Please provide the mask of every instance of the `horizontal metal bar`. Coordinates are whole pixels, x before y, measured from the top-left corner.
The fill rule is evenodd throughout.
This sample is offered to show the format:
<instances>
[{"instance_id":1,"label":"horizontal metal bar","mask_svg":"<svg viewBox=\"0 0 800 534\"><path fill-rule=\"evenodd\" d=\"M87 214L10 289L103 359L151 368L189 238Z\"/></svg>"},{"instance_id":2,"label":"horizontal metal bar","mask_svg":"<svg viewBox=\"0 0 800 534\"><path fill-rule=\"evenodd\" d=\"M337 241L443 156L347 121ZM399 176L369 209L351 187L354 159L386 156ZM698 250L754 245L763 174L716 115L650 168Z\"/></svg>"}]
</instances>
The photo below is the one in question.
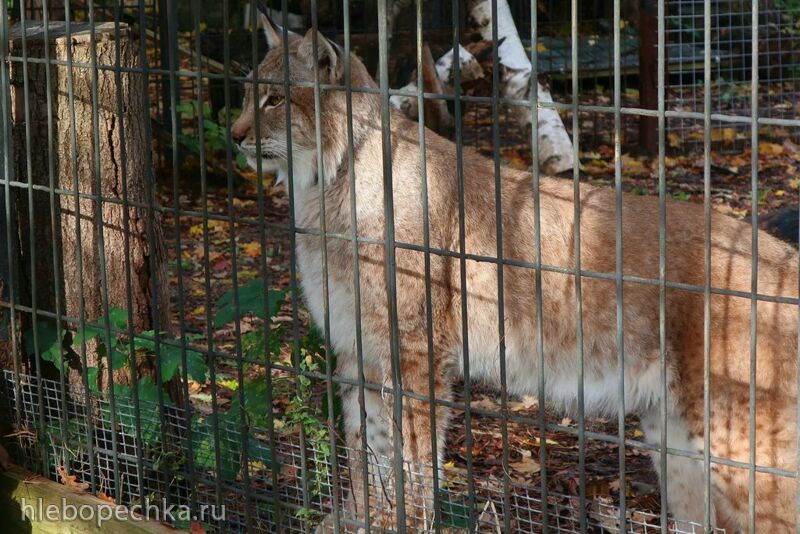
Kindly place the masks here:
<instances>
[{"instance_id":1,"label":"horizontal metal bar","mask_svg":"<svg viewBox=\"0 0 800 534\"><path fill-rule=\"evenodd\" d=\"M249 75L233 76L187 69L180 69L175 73L164 69L148 68L147 73L151 75L188 77L210 80L226 80L242 83L270 85L285 85L281 79L255 79ZM759 117L756 123L767 126L800 127L800 119L794 119ZM712 121L740 124L751 124L753 120L750 116L711 113ZM700 121L704 119L704 112L666 110L664 115L668 118L693 119ZM658 110L633 107L623 107L619 109L622 115L645 116L658 117ZM616 110L613 106L605 106L578 104L577 108L578 112L614 114ZM536 106L540 109L550 109L568 111L572 111L576 108L569 103L539 101ZM463 102L492 105L493 97L469 95L460 95L458 98ZM531 107L531 101L498 96L497 101L505 105ZM133 67L122 67L98 65L99 70L117 71L129 73L144 73L144 69ZM434 93L424 92L423 98L451 101L457 98L451 93ZM417 99L418 92L400 89L389 89L389 95ZM375 94L380 96L380 89L371 87L354 87L349 90L353 93ZM348 90L344 85L330 84L320 84L320 89L327 91L339 91L344 92ZM66 61L52 59L48 61L40 58L27 58L28 63L49 63L66 66ZM291 87L314 88L313 82L304 82L292 81L287 84ZM91 69L89 64L74 63L74 67ZM22 58L17 56L9 56L9 60L22 63Z\"/></svg>"}]
</instances>

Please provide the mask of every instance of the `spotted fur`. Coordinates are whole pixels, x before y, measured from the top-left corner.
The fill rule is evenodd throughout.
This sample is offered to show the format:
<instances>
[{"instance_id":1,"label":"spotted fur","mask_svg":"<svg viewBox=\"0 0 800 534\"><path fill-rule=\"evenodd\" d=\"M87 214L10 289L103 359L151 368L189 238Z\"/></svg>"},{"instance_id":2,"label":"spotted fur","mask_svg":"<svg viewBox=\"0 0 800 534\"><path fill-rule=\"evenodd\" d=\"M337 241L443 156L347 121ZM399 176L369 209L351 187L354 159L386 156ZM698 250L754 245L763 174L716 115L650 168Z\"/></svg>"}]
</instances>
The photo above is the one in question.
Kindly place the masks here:
<instances>
[{"instance_id":1,"label":"spotted fur","mask_svg":"<svg viewBox=\"0 0 800 534\"><path fill-rule=\"evenodd\" d=\"M538 394L539 365L543 358L546 398L567 411L578 411L578 327L581 323L585 413L615 417L623 401L626 412L641 415L647 442L660 444L662 400L667 410L667 445L690 456L670 455L665 474L670 512L677 518L702 522L704 511L703 443L704 439L704 215L702 205L667 200L665 346L660 346L660 285L642 280L659 280L659 206L656 198L622 195L623 249L624 400L620 398L618 363L614 191L582 184L576 200L571 182L543 176L540 183L540 228L543 269L541 273L543 355L537 352L536 257L536 218L530 173L501 168L501 210L496 209L494 163L467 150L459 167L454 144L430 131L425 132L430 257L421 251L425 242L423 177L418 126L395 112L389 116L395 235L397 326L402 397L402 421L392 421L392 353L385 243L384 175L380 95L361 61L351 56L353 86L368 89L352 93L353 167L348 164L347 100L344 91L321 90L321 148L316 146L314 89L307 83L344 84L343 51L317 34L317 62L313 60L314 32L287 37L265 20L272 48L258 68L259 78L284 81L284 45L288 47L290 81L306 83L285 93L283 85L259 84L258 95L248 86L241 115L231 130L254 165L288 176L286 104L269 105L287 97L291 110L294 213L299 228L321 229L319 180L325 182L325 231L339 235L352 235L350 205L355 196L360 278L355 282L352 241L333 236L326 238L328 303L323 298L322 238L308 231L297 234L297 258L305 300L316 324L323 325L327 314L340 376L357 379L356 325L360 319L365 380L372 385L361 404L357 388L344 388L344 417L347 445L363 452L350 458L353 487L343 507L348 519L370 522L378 527L397 528L396 473L368 458L393 457L393 433L401 426L402 450L409 467L405 497L407 528L425 532L433 520L430 465L435 455L441 459L451 409L424 399L450 400L457 376L464 373L463 350L469 348L470 380L500 387L498 308L503 306L507 388L511 394ZM745 463L749 461L751 226L726 216L712 214L709 360L711 456ZM798 254L793 248L762 232L758 233L758 294L780 298L758 303L756 319L755 456L758 466L796 471L797 306L779 299L798 299ZM727 464L714 464L711 480L713 521L730 532L747 532L750 470ZM795 530L796 480L759 471L755 476L755 521L764 532L789 532ZM463 325L459 222L460 168L463 168L465 282L467 326ZM580 268L600 276L581 276L582 324L576 304L576 201L580 204ZM501 223L504 302L498 302L497 223ZM370 478L369 502L365 502L362 475L365 460ZM360 287L361 317L355 316L355 285ZM428 339L427 311L432 316L432 338ZM666 353L666 367L662 376L661 349ZM426 265L431 277L426 288Z\"/></svg>"}]
</instances>

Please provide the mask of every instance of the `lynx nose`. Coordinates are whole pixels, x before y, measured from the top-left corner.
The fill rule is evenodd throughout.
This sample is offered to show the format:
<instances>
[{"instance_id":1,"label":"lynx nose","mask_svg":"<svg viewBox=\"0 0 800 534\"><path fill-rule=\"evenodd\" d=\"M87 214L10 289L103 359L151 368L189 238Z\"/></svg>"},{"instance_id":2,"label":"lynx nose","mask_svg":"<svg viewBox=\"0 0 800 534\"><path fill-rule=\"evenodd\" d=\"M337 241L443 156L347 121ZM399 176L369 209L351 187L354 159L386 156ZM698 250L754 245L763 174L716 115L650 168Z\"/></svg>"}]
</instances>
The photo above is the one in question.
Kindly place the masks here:
<instances>
[{"instance_id":1,"label":"lynx nose","mask_svg":"<svg viewBox=\"0 0 800 534\"><path fill-rule=\"evenodd\" d=\"M235 121L231 127L231 136L232 140L238 144L242 142L246 137L249 129L249 125L243 121L241 117Z\"/></svg>"}]
</instances>

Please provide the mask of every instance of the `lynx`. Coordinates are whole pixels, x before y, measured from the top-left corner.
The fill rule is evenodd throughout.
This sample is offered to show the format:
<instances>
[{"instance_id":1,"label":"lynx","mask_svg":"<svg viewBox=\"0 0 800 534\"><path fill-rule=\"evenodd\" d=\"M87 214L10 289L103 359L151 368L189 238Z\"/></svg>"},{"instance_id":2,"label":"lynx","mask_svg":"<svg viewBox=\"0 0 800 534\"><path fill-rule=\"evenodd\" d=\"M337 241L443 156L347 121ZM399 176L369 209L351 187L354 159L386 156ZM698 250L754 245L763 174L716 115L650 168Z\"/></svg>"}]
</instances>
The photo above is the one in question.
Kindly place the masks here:
<instances>
[{"instance_id":1,"label":"lynx","mask_svg":"<svg viewBox=\"0 0 800 534\"><path fill-rule=\"evenodd\" d=\"M504 309L505 377L510 395L538 395L539 365L544 365L546 399L568 411L577 409L579 381L574 202L580 203L580 269L601 275L581 276L582 336L586 413L615 418L621 404L618 369L614 191L583 184L576 199L571 181L540 177L540 219L541 271L543 354L537 351L536 269L536 226L531 173L502 168L500 180L502 263L487 260L498 256L496 193L493 162L468 151L463 154L463 177L466 295L461 292L459 180L455 144L426 130L426 149L430 291L427 301L423 188L418 125L392 111L390 122L396 268L396 311L389 304L385 244L384 176L380 94L359 58L350 57L352 85L369 90L352 92L353 168L348 163L348 108L344 90L320 89L321 147L316 147L314 82L344 84L344 50L312 30L303 36L283 30L262 17L270 49L257 69L259 78L279 81L246 88L242 112L231 132L253 166L287 179L289 152L286 106L290 106L293 203L297 227L321 229L319 180L324 181L325 231L341 236L357 234L360 276L356 287L352 241L331 236L326 239L330 337L341 377L358 381L355 292L359 286L364 380L369 384L361 403L358 386L346 385L341 389L347 446L359 452L349 457L351 485L341 511L344 531L355 532L368 516L373 529L399 528L393 432L401 427L406 530L413 532L429 531L434 520L431 467L434 456L441 463L450 414L453 386L464 373L464 331L468 333L469 381L500 387L498 307ZM793 532L796 525L796 479L796 454L798 319L798 251L763 232L758 233L757 293L760 297L754 324L758 367L751 371L751 225L720 214L712 214L710 293L710 438L712 462L712 522L730 532L748 532L750 491L748 401L752 384L755 392L755 520L762 532ZM622 202L623 241L624 409L640 418L647 443L660 444L662 399L667 409L667 446L686 453L669 455L664 473L670 514L678 520L704 521L704 214L702 206L673 200L666 203L666 400L662 398L659 316L659 237L657 198L624 194ZM305 301L316 324L324 323L322 244L321 236L306 232L297 235L297 259ZM393 370L402 383L402 421L393 421ZM400 369L392 369L392 315L395 319ZM498 274L501 267L504 299L498 303ZM356 228L351 227L351 196L355 196ZM363 472L366 462L371 483L365 492ZM466 325L462 325L462 299L467 298ZM285 93L284 68L294 85ZM659 470L658 452L653 452L655 470ZM430 340L427 318L432 317Z\"/></svg>"}]
</instances>

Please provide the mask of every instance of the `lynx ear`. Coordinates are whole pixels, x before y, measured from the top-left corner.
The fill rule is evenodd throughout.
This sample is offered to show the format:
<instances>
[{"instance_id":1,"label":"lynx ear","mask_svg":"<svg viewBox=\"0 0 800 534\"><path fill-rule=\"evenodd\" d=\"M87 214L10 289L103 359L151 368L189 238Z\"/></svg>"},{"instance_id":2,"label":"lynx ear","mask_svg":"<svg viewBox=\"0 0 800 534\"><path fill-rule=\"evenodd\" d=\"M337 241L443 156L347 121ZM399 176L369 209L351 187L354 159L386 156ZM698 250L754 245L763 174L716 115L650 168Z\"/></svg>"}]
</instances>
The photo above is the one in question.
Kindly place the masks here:
<instances>
[{"instance_id":1,"label":"lynx ear","mask_svg":"<svg viewBox=\"0 0 800 534\"><path fill-rule=\"evenodd\" d=\"M319 69L320 74L320 78L323 83L332 83L338 81L341 75L341 52L338 46L332 43L319 32L311 29L305 35L298 49L298 56L304 60L309 68L313 70L315 68ZM314 44L315 34L317 50L316 65L314 55Z\"/></svg>"},{"instance_id":2,"label":"lynx ear","mask_svg":"<svg viewBox=\"0 0 800 534\"><path fill-rule=\"evenodd\" d=\"M281 47L283 43L283 27L273 22L270 16L279 16L279 12L276 14L266 6L265 2L258 2L257 6L259 10L261 23L269 49ZM287 35L290 42L294 39L300 37L295 33L288 30Z\"/></svg>"}]
</instances>

